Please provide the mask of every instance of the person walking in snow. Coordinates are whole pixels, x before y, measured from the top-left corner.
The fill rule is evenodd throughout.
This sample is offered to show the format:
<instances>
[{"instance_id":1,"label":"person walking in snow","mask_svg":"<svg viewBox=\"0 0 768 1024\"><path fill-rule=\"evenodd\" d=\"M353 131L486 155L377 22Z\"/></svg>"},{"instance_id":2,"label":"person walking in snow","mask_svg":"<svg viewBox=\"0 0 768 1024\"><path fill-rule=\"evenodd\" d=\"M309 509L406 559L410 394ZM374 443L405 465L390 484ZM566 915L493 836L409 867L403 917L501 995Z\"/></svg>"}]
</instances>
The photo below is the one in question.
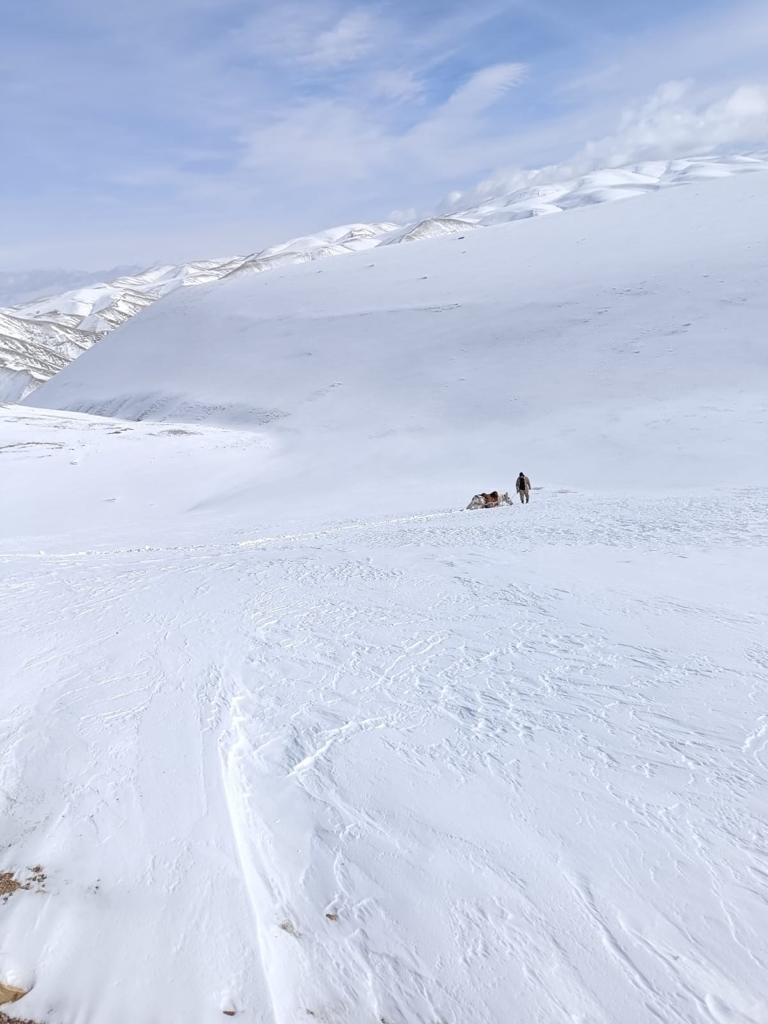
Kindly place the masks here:
<instances>
[{"instance_id":1,"label":"person walking in snow","mask_svg":"<svg viewBox=\"0 0 768 1024\"><path fill-rule=\"evenodd\" d=\"M521 471L516 481L516 490L520 498L521 503L528 503L529 499L531 486L529 478Z\"/></svg>"}]
</instances>

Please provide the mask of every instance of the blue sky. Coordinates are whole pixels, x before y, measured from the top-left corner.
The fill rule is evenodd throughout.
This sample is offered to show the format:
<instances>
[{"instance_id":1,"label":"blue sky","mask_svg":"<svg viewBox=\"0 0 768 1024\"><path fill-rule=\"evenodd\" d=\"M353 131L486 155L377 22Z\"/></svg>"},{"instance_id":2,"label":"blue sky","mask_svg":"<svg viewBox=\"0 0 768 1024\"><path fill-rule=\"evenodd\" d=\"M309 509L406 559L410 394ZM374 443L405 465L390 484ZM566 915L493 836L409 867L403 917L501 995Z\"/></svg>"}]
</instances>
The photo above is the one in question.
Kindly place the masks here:
<instances>
[{"instance_id":1,"label":"blue sky","mask_svg":"<svg viewBox=\"0 0 768 1024\"><path fill-rule=\"evenodd\" d=\"M431 211L454 191L471 191L480 181L514 181L516 169L564 164L573 169L724 148L733 150L768 147L768 4L751 0L387 0L378 3L341 0L133 0L125 4L78 0L3 0L0 55L0 269L27 267L93 267L245 252L334 224Z\"/></svg>"}]
</instances>

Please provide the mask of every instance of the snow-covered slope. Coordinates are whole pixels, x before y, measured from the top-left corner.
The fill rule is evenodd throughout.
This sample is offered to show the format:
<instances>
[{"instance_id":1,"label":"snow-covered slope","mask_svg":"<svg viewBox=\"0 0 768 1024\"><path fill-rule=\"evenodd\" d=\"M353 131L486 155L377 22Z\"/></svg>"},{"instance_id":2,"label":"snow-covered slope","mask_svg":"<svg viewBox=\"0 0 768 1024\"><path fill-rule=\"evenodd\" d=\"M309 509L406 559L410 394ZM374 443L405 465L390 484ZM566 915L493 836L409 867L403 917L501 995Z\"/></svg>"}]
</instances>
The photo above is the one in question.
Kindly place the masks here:
<instances>
[{"instance_id":1,"label":"snow-covered slope","mask_svg":"<svg viewBox=\"0 0 768 1024\"><path fill-rule=\"evenodd\" d=\"M253 255L194 261L188 264L155 267L141 273L122 276L108 283L98 283L0 311L0 400L13 401L20 399L114 329L149 305L178 288L216 281L242 269L254 272L368 248L395 228L390 223L344 226L267 249Z\"/></svg>"},{"instance_id":2,"label":"snow-covered slope","mask_svg":"<svg viewBox=\"0 0 768 1024\"><path fill-rule=\"evenodd\" d=\"M0 311L0 400L13 401L27 394L101 339L105 334L169 292L185 285L211 281L228 273L243 260L224 260L192 264L181 267L172 266L155 268L140 274L121 277L108 284L94 284L49 298L39 299L27 304Z\"/></svg>"},{"instance_id":3,"label":"snow-covered slope","mask_svg":"<svg viewBox=\"0 0 768 1024\"><path fill-rule=\"evenodd\" d=\"M625 168L600 171L560 182L538 171L512 192L482 194L481 202L459 207L449 215L433 217L411 224L378 223L346 225L290 241L250 255L153 268L143 273L122 276L111 282L89 286L0 311L3 320L12 322L11 330L0 320L0 400L19 400L114 328L176 288L218 280L238 271L257 272L387 245L441 237L481 227L560 212L595 203L611 202L707 178L722 177L768 167L768 156L752 155L725 158L702 157L645 163ZM61 327L67 329L68 346L65 352L58 340Z\"/></svg>"},{"instance_id":4,"label":"snow-covered slope","mask_svg":"<svg viewBox=\"0 0 768 1024\"><path fill-rule=\"evenodd\" d=\"M764 407L768 381L763 326L768 320L768 300L764 286L768 229L768 173L762 172L658 192L638 203L608 204L408 247L386 248L340 261L283 269L266 276L234 275L225 282L169 296L70 366L32 395L31 404L130 418L230 424L268 430L288 456L281 464L289 474L302 462L302 478L313 490L347 475L350 488L368 477L372 463L380 474L440 488L440 501L449 501L456 479L477 469L486 478L524 453L549 478L575 484L699 483L714 475L747 485L761 460L764 436L749 425ZM358 431L364 441L350 452L347 438ZM735 433L742 439L738 451L731 452ZM447 453L451 472L442 476Z\"/></svg>"},{"instance_id":5,"label":"snow-covered slope","mask_svg":"<svg viewBox=\"0 0 768 1024\"><path fill-rule=\"evenodd\" d=\"M119 422L19 408L0 412L0 456L8 500L0 504L0 564L6 597L0 629L4 706L0 726L0 874L7 881L0 907L0 981L26 991L11 1017L43 1024L216 1024L225 1013L256 1024L390 1024L763 1023L768 1005L768 924L762 836L768 768L768 529L768 489L733 489L714 477L698 492L535 489L531 505L482 513L441 509L426 478L418 505L389 469L377 486L401 514L324 522L327 492L270 484L270 450L251 434ZM501 466L455 477L455 506L477 488L511 482ZM232 492L249 477L262 483L250 494L250 529L222 518ZM539 467L509 434L509 448L534 478ZM734 409L732 455L737 457L746 416ZM293 527L297 508L316 521ZM575 463L584 452L561 436ZM363 431L347 447L367 447Z\"/></svg>"},{"instance_id":6,"label":"snow-covered slope","mask_svg":"<svg viewBox=\"0 0 768 1024\"><path fill-rule=\"evenodd\" d=\"M768 352L768 173L754 173L476 232L177 291L117 330L33 396L53 408L0 408L0 570L5 596L0 624L0 984L26 992L8 1016L38 1024L214 1024L226 1015L255 1024L668 1024L765 1024L768 1005L768 907L763 836L768 772ZM475 491L510 487L520 468L534 481L531 504L480 512L458 511Z\"/></svg>"}]
</instances>

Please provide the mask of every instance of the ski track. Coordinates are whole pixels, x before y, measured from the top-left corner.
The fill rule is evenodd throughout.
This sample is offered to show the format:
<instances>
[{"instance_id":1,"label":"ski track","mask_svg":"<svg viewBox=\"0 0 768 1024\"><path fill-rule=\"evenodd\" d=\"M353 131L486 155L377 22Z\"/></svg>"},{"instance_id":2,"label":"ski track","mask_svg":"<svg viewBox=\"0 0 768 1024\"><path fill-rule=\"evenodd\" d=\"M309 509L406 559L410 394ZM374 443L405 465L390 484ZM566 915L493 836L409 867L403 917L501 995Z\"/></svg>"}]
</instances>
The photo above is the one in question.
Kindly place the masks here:
<instances>
[{"instance_id":1,"label":"ski track","mask_svg":"<svg viewBox=\"0 0 768 1024\"><path fill-rule=\"evenodd\" d=\"M567 494L535 495L530 507L458 514L440 512L329 529L195 545L4 555L4 670L26 686L0 716L0 870L46 869L45 893L19 892L0 908L0 969L35 981L21 1016L63 1024L218 1021L226 1008L257 1024L555 1024L694 1024L764 1024L768 1019L768 864L764 820L768 763L766 608L767 495L756 490L735 495L631 497ZM726 585L735 560L750 583L737 595ZM73 992L66 982L74 970L90 981Z\"/></svg>"}]
</instances>

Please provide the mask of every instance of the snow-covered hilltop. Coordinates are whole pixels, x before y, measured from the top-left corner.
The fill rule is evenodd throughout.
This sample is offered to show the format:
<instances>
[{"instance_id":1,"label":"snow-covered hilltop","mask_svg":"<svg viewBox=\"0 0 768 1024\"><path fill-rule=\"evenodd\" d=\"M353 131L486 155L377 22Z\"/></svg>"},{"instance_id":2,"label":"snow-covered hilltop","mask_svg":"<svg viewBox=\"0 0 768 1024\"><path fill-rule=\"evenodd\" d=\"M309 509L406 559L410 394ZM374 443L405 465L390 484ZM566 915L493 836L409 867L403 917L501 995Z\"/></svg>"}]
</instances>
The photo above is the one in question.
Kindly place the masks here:
<instances>
[{"instance_id":1,"label":"snow-covered hilltop","mask_svg":"<svg viewBox=\"0 0 768 1024\"><path fill-rule=\"evenodd\" d=\"M631 198L661 189L713 177L727 176L768 166L765 156L736 156L728 158L699 157L635 164L630 167L600 171L565 181L548 181L546 175L531 175L531 180L514 191L473 197L481 200L451 213L409 224L379 223L346 225L286 242L250 255L198 261L178 266L164 266L0 310L0 400L19 400L121 324L177 288L219 280L239 272L257 272L387 245L458 234L476 228L556 213L582 206Z\"/></svg>"},{"instance_id":2,"label":"snow-covered hilltop","mask_svg":"<svg viewBox=\"0 0 768 1024\"><path fill-rule=\"evenodd\" d=\"M728 456L730 403L739 417L746 381L758 401L767 370L758 325L765 314L764 267L756 257L768 235L768 170L661 190L637 202L595 204L561 217L539 218L408 246L384 247L348 259L284 267L268 275L237 274L206 287L177 291L120 329L30 396L29 404L126 418L208 423L266 430L285 452L306 463L303 480L327 491L324 481L350 476L350 487L369 477L372 462L417 486L426 477L449 498L456 479L476 468L508 464L511 440L561 482L630 483L651 473L695 484L726 459L730 479L747 482L759 455L755 437L735 458ZM291 473L297 463L286 457L281 472ZM701 442L704 423L712 430L705 446ZM442 474L448 450L451 470Z\"/></svg>"}]
</instances>

